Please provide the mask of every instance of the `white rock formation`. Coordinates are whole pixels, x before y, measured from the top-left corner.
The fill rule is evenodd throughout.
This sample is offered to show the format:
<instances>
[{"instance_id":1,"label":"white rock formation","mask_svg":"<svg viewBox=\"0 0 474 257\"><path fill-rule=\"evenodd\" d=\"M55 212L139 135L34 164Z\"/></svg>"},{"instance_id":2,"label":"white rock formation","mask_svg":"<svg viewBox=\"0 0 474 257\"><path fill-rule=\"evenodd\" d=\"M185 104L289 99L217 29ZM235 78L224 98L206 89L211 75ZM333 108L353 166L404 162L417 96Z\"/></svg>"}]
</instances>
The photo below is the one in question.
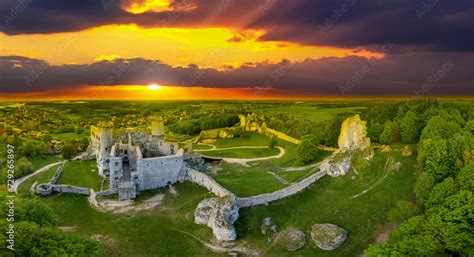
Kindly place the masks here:
<instances>
[{"instance_id":1,"label":"white rock formation","mask_svg":"<svg viewBox=\"0 0 474 257\"><path fill-rule=\"evenodd\" d=\"M350 170L353 159L354 153L358 152L357 158L361 158L368 161L372 159L374 153L371 147L370 139L367 136L367 132L366 121L362 121L357 113L356 115L348 118L342 123L340 135L338 140L339 150L335 152L332 156L325 159L320 166L320 170L333 177L342 176L346 175Z\"/></svg>"},{"instance_id":2,"label":"white rock formation","mask_svg":"<svg viewBox=\"0 0 474 257\"><path fill-rule=\"evenodd\" d=\"M239 209L236 203L236 198L233 194L219 198L205 199L199 203L195 211L195 224L205 224L212 229L214 234L215 238L221 241L230 241L236 239L236 233L233 224L238 218L239 213Z\"/></svg>"},{"instance_id":3,"label":"white rock formation","mask_svg":"<svg viewBox=\"0 0 474 257\"><path fill-rule=\"evenodd\" d=\"M328 158L327 158L321 163L320 168L321 171L325 171L327 175L334 177L343 176L347 174L350 168L351 164L351 157L350 155L346 156L342 156L341 152L336 154Z\"/></svg>"},{"instance_id":4,"label":"white rock formation","mask_svg":"<svg viewBox=\"0 0 474 257\"><path fill-rule=\"evenodd\" d=\"M360 119L360 116L357 114L348 118L342 123L340 135L338 141L339 149L342 151L349 150L364 149L370 146L371 143L369 138L367 136L367 128L366 126L367 122Z\"/></svg>"}]
</instances>

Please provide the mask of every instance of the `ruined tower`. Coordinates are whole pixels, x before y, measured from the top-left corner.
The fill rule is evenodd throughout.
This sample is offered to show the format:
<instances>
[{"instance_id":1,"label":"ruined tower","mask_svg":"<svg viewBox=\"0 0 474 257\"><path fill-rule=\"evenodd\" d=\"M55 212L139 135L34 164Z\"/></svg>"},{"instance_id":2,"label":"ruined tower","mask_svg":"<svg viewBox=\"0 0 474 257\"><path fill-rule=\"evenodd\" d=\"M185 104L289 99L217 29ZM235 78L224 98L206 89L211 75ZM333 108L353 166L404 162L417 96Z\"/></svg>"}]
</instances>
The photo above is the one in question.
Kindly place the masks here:
<instances>
[{"instance_id":1,"label":"ruined tower","mask_svg":"<svg viewBox=\"0 0 474 257\"><path fill-rule=\"evenodd\" d=\"M162 117L160 116L154 116L152 117L151 128L151 134L154 138L155 137L163 138L164 134L164 121Z\"/></svg>"},{"instance_id":2,"label":"ruined tower","mask_svg":"<svg viewBox=\"0 0 474 257\"><path fill-rule=\"evenodd\" d=\"M96 141L95 144L96 146L94 147L97 155L97 162L99 173L99 175L103 176L105 172L109 170L109 165L108 160L109 162L111 148L113 144L113 130L111 126L107 126L103 124L99 124L94 130L95 134L93 140Z\"/></svg>"}]
</instances>

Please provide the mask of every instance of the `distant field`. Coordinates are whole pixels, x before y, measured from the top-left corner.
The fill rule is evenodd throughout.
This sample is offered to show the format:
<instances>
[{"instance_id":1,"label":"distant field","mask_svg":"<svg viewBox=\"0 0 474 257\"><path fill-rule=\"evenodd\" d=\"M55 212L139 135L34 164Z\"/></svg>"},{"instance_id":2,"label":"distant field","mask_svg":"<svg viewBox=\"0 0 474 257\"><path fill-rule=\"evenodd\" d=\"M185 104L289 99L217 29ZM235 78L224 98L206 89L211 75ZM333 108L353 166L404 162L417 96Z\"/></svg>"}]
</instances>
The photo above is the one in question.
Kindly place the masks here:
<instances>
[{"instance_id":1,"label":"distant field","mask_svg":"<svg viewBox=\"0 0 474 257\"><path fill-rule=\"evenodd\" d=\"M100 190L101 182L101 178L98 174L97 168L95 160L91 160L87 161L72 161L66 163L62 172L56 184L67 184L81 187L92 188L95 190Z\"/></svg>"},{"instance_id":2,"label":"distant field","mask_svg":"<svg viewBox=\"0 0 474 257\"><path fill-rule=\"evenodd\" d=\"M53 139L55 140L64 141L68 141L76 139L81 139L79 138L87 137L87 135L83 134L80 135L73 132L66 132L68 133L52 134Z\"/></svg>"},{"instance_id":3,"label":"distant field","mask_svg":"<svg viewBox=\"0 0 474 257\"><path fill-rule=\"evenodd\" d=\"M312 120L316 122L319 122L331 119L336 114L355 111L364 109L367 107L346 107L330 108L308 107L275 107L271 108L258 108L254 110L264 114L269 114L274 115L279 113L284 114L291 116L302 117Z\"/></svg>"},{"instance_id":4,"label":"distant field","mask_svg":"<svg viewBox=\"0 0 474 257\"><path fill-rule=\"evenodd\" d=\"M17 108L21 107L25 105L25 103L3 103L0 105L0 109L9 108Z\"/></svg>"}]
</instances>

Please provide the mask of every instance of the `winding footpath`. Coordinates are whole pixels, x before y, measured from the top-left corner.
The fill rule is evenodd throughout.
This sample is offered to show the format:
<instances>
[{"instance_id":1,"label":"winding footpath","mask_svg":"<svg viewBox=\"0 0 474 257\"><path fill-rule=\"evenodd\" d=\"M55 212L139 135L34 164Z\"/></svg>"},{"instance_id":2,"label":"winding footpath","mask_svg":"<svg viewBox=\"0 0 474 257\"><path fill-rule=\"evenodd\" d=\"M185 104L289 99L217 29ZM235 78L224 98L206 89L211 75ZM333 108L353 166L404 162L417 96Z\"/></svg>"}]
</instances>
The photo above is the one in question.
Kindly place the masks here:
<instances>
[{"instance_id":1,"label":"winding footpath","mask_svg":"<svg viewBox=\"0 0 474 257\"><path fill-rule=\"evenodd\" d=\"M32 173L27 175L20 178L15 179L14 188L13 186L14 192L17 192L17 190L21 184L30 178L36 175L46 171L55 166L67 162L64 160L60 161L58 161L47 165L39 169Z\"/></svg>"},{"instance_id":2,"label":"winding footpath","mask_svg":"<svg viewBox=\"0 0 474 257\"><path fill-rule=\"evenodd\" d=\"M276 146L280 151L279 154L271 156L266 157L250 158L231 158L219 157L204 155L200 155L203 157L208 158L219 159L225 161L229 163L233 163L240 164L244 166L248 166L248 162L262 161L267 160L273 159L277 159L281 158L286 154L286 150L282 147ZM193 150L196 152L215 151L222 150L243 149L261 149L268 148L268 146L240 146L238 147L216 148L209 150L210 149L204 150Z\"/></svg>"}]
</instances>

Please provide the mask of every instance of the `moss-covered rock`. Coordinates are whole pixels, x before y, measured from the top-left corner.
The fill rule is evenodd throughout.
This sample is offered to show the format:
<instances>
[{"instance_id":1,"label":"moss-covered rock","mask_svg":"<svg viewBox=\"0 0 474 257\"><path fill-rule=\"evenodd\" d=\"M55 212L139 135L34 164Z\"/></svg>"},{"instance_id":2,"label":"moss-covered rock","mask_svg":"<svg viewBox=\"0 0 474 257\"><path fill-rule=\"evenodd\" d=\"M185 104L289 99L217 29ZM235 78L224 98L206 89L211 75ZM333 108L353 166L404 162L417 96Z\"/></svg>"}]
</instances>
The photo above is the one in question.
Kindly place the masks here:
<instances>
[{"instance_id":1,"label":"moss-covered rock","mask_svg":"<svg viewBox=\"0 0 474 257\"><path fill-rule=\"evenodd\" d=\"M347 237L347 231L333 224L325 223L323 224L316 224L312 226L311 234L311 238L320 249L325 250L333 250L337 248L344 242Z\"/></svg>"}]
</instances>

